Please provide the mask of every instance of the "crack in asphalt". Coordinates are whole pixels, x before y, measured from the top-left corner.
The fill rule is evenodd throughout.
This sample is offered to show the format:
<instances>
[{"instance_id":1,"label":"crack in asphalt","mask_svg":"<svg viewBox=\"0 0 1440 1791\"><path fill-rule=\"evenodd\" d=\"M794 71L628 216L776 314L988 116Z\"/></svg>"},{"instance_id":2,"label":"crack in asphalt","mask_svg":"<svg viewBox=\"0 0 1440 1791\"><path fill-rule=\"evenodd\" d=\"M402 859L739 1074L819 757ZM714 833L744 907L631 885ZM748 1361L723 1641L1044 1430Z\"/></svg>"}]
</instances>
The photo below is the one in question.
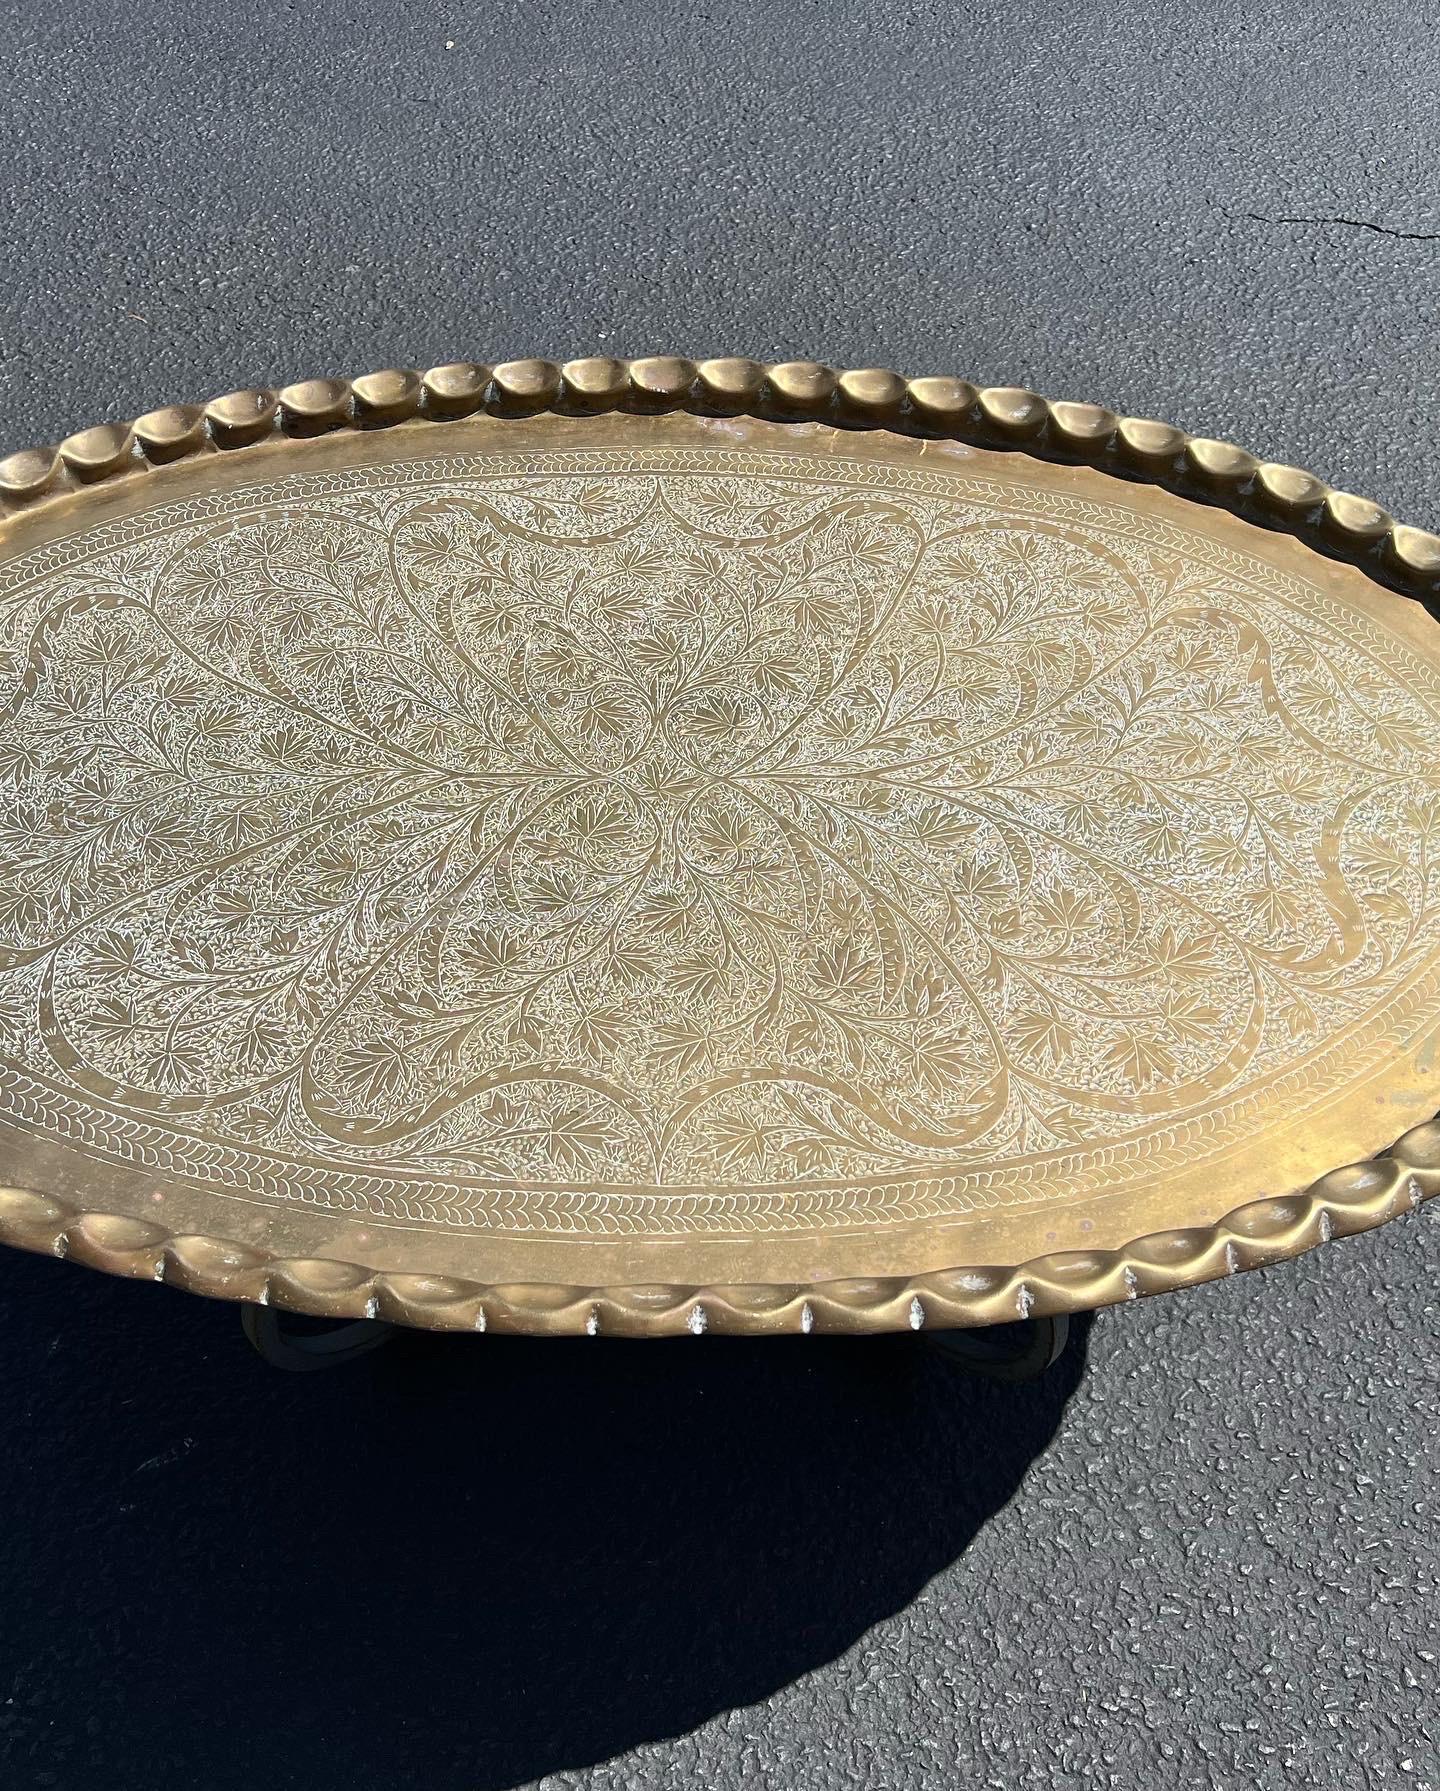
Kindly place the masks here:
<instances>
[{"instance_id":1,"label":"crack in asphalt","mask_svg":"<svg viewBox=\"0 0 1440 1791\"><path fill-rule=\"evenodd\" d=\"M1399 240L1440 242L1440 233L1408 232L1381 225L1372 221L1341 216L1284 216L1274 217L1253 212L1242 214L1250 220L1275 225L1306 225L1317 226L1332 225L1358 229Z\"/></svg>"}]
</instances>

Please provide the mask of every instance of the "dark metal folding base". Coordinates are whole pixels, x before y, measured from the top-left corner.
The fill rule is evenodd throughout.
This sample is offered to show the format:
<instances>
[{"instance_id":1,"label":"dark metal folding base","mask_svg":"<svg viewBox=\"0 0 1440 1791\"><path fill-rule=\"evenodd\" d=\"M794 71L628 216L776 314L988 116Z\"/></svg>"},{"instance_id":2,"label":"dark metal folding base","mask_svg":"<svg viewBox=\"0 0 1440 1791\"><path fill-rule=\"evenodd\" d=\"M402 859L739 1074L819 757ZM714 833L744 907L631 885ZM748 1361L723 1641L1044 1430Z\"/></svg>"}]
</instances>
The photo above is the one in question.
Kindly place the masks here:
<instances>
[{"instance_id":1,"label":"dark metal folding base","mask_svg":"<svg viewBox=\"0 0 1440 1791\"><path fill-rule=\"evenodd\" d=\"M1011 1383L1035 1380L1056 1362L1065 1349L1069 1334L1069 1316L1062 1314L1002 1326L925 1332L927 1345L961 1371Z\"/></svg>"},{"instance_id":2,"label":"dark metal folding base","mask_svg":"<svg viewBox=\"0 0 1440 1791\"><path fill-rule=\"evenodd\" d=\"M958 1370L1013 1384L1038 1378L1061 1356L1068 1340L1069 1320L1065 1314L1004 1326L927 1332L923 1341ZM396 1327L383 1321L367 1319L341 1322L324 1331L299 1329L274 1308L248 1304L241 1306L241 1322L246 1336L261 1357L273 1367L294 1372L312 1372L339 1366L381 1346L392 1338Z\"/></svg>"},{"instance_id":3,"label":"dark metal folding base","mask_svg":"<svg viewBox=\"0 0 1440 1791\"><path fill-rule=\"evenodd\" d=\"M390 1340L396 1328L384 1321L367 1319L343 1322L323 1331L298 1330L284 1315L270 1307L247 1304L241 1306L241 1322L245 1335L262 1358L273 1367L293 1372L311 1372L341 1365L371 1351Z\"/></svg>"}]
</instances>

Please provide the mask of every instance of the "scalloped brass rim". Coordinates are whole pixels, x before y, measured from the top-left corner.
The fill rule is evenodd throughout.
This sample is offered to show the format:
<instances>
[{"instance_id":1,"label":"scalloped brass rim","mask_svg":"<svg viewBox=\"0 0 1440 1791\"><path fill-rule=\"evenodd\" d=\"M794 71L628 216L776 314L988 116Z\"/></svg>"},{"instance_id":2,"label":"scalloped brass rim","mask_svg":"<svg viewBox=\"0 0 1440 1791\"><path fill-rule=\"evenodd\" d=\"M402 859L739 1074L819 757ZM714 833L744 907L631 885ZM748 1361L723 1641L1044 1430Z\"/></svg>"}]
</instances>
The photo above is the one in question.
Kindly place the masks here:
<instances>
[{"instance_id":1,"label":"scalloped brass rim","mask_svg":"<svg viewBox=\"0 0 1440 1791\"><path fill-rule=\"evenodd\" d=\"M102 482L136 478L181 459L238 452L276 436L293 439L474 416L595 415L618 410L752 416L949 439L1069 462L1175 489L1281 529L1417 595L1440 590L1440 537L1395 522L1384 509L1302 471L1166 425L1008 387L981 388L949 377L908 379L882 368L837 372L817 363L593 357L560 364L539 360L386 370L348 381L313 378L276 391L253 389L228 393L203 406L173 405L0 459L0 522ZM1413 1128L1384 1156L1333 1170L1299 1194L1248 1201L1211 1226L1149 1233L1121 1249L1042 1255L1015 1267L979 1266L911 1276L743 1286L498 1284L380 1270L331 1258L292 1259L207 1235L179 1234L130 1217L80 1209L26 1189L0 1188L0 1242L215 1297L264 1303L325 1317L375 1317L422 1328L520 1333L635 1335L870 1331L980 1325L1094 1308L1199 1283L1295 1256L1331 1238L1369 1230L1440 1192L1439 1120Z\"/></svg>"},{"instance_id":2,"label":"scalloped brass rim","mask_svg":"<svg viewBox=\"0 0 1440 1791\"><path fill-rule=\"evenodd\" d=\"M634 411L757 416L771 421L816 422L965 441L977 446L1012 448L1166 486L1279 527L1419 594L1440 588L1440 536L1396 522L1383 508L1294 467L1264 460L1230 443L1192 435L1153 419L1124 417L1096 405L1050 400L1021 387L979 387L954 378L907 378L886 369L835 370L811 361L767 365L751 360L657 356L626 360L595 356L561 363L539 360L448 364L427 370L389 369L351 379L312 378L277 389L242 389L198 405L167 405L132 421L88 427L53 446L22 450L0 460L0 520L105 481L132 477L183 458L240 451L275 436L301 440L343 429L372 430L419 419L439 424L483 413L501 417Z\"/></svg>"},{"instance_id":3,"label":"scalloped brass rim","mask_svg":"<svg viewBox=\"0 0 1440 1791\"><path fill-rule=\"evenodd\" d=\"M482 1283L456 1278L382 1271L334 1258L288 1259L205 1235L178 1234L127 1216L80 1210L33 1191L0 1188L0 1243L74 1260L116 1275L168 1283L210 1297L253 1302L324 1317L376 1317L417 1328L518 1334L634 1336L700 1334L846 1333L969 1327L1092 1309L1189 1286L1293 1258L1331 1239L1375 1228L1440 1192L1440 1120L1410 1130L1385 1155L1334 1170L1300 1194L1249 1200L1209 1227L1165 1230L1136 1239L1122 1250L1047 1254L1013 1268L974 1267L903 1277L831 1280L809 1284L580 1286L549 1283Z\"/></svg>"}]
</instances>

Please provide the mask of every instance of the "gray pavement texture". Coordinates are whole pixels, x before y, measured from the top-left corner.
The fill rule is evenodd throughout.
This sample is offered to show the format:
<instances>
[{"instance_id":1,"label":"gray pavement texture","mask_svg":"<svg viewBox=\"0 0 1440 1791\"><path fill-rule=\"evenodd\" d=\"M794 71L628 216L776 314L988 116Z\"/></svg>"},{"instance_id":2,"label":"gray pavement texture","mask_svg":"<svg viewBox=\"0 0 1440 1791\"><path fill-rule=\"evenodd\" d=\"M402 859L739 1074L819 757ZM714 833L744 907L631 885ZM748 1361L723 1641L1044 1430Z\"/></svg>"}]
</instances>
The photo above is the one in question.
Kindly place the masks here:
<instances>
[{"instance_id":1,"label":"gray pavement texture","mask_svg":"<svg viewBox=\"0 0 1440 1791\"><path fill-rule=\"evenodd\" d=\"M1290 1265L1100 1315L1041 1387L1004 1391L952 1376L913 1339L571 1345L413 1337L332 1377L282 1377L249 1355L230 1309L12 1252L0 1257L0 1784L22 1787L619 1788L1440 1787L1436 1209ZM0 146L8 205L0 281L0 431L17 446L173 398L397 362L591 352L794 355L1031 384L1235 439L1440 526L1437 367L1439 16L1422 4L955 5L804 0L386 6L320 0L40 5L0 4Z\"/></svg>"}]
</instances>

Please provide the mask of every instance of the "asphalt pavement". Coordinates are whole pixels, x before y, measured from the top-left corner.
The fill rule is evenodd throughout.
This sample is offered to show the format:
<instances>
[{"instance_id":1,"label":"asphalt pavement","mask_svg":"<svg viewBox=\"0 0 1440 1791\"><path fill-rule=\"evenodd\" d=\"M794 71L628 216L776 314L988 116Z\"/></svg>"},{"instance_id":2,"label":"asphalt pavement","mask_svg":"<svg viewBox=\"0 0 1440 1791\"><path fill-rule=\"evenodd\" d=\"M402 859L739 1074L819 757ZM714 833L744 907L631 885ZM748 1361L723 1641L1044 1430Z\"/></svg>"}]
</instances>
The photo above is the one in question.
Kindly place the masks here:
<instances>
[{"instance_id":1,"label":"asphalt pavement","mask_svg":"<svg viewBox=\"0 0 1440 1791\"><path fill-rule=\"evenodd\" d=\"M548 1343L415 1336L331 1376L280 1376L247 1350L232 1309L53 1261L0 1252L0 1782L19 1791L578 1787L897 1791L958 1787L1439 1787L1440 1203L1374 1233L1233 1281L1100 1314L1043 1384L1011 1392L954 1376L916 1339ZM871 5L864 0L450 5L73 3L0 7L0 148L8 206L0 278L0 439L17 447L176 398L390 364L596 352L801 356L1031 385L1243 442L1439 528L1440 16L1434 4Z\"/></svg>"}]
</instances>

